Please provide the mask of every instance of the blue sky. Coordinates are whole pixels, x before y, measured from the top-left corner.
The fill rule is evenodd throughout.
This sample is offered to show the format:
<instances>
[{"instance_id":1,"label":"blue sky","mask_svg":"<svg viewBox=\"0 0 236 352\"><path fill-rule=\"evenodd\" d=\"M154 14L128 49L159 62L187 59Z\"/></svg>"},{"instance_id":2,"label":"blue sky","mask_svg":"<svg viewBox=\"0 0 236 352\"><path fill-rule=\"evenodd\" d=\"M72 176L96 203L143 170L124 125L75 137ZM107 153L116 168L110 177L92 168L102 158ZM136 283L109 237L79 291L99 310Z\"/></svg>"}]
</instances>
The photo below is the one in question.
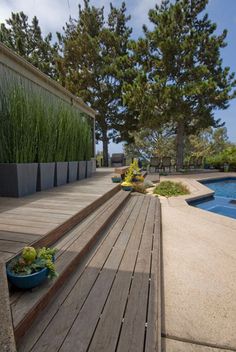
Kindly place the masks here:
<instances>
[{"instance_id":1,"label":"blue sky","mask_svg":"<svg viewBox=\"0 0 236 352\"><path fill-rule=\"evenodd\" d=\"M1 0L0 15L0 22L4 22L5 19L10 17L11 12L24 11L31 19L34 14L38 17L41 27L45 34L50 31L54 33L61 30L65 22L68 20L69 16L76 17L77 13L77 5L83 1L71 0ZM227 38L228 46L222 50L223 61L225 66L230 66L232 71L236 72L236 0L210 0L207 7L207 11L211 20L217 23L217 29L220 33L225 27L228 31L228 36ZM132 17L129 25L133 27L133 37L137 38L142 35L142 26L144 23L148 25L148 18L147 14L149 9L154 7L155 3L160 3L160 0L126 0L128 12ZM231 101L229 109L222 111L216 111L216 117L225 122L230 140L236 143L236 100ZM109 9L110 0L90 0L96 6L105 6L105 9ZM122 150L122 144L118 145L111 144L109 149L110 153L117 152ZM112 4L119 6L123 0L114 0ZM96 149L101 150L101 145Z\"/></svg>"}]
</instances>

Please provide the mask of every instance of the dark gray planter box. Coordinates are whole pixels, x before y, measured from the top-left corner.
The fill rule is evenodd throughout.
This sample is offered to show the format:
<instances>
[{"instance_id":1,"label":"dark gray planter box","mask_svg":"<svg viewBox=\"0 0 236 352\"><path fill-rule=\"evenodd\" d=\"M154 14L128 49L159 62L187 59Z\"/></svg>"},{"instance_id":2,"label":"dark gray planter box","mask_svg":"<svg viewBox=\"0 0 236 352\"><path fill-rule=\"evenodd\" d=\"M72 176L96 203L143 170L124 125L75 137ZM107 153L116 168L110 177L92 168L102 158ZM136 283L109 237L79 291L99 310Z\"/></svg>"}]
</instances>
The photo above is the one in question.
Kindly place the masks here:
<instances>
[{"instance_id":1,"label":"dark gray planter box","mask_svg":"<svg viewBox=\"0 0 236 352\"><path fill-rule=\"evenodd\" d=\"M67 180L70 184L70 182L74 182L77 181L78 167L78 162L76 161L71 161L69 162L68 163L68 180Z\"/></svg>"},{"instance_id":2,"label":"dark gray planter box","mask_svg":"<svg viewBox=\"0 0 236 352\"><path fill-rule=\"evenodd\" d=\"M80 180L85 178L86 176L86 161L79 161L78 164L78 172L77 179Z\"/></svg>"},{"instance_id":3,"label":"dark gray planter box","mask_svg":"<svg viewBox=\"0 0 236 352\"><path fill-rule=\"evenodd\" d=\"M21 197L27 195L32 194L36 192L37 180L37 175L38 163L0 163L0 196L15 197Z\"/></svg>"},{"instance_id":4,"label":"dark gray planter box","mask_svg":"<svg viewBox=\"0 0 236 352\"><path fill-rule=\"evenodd\" d=\"M87 164L86 171L86 176L87 178L92 176L93 165L93 161L91 160L90 160L85 163Z\"/></svg>"},{"instance_id":5,"label":"dark gray planter box","mask_svg":"<svg viewBox=\"0 0 236 352\"><path fill-rule=\"evenodd\" d=\"M67 183L68 169L68 162L56 162L55 167L55 180L54 185L57 186L63 185Z\"/></svg>"},{"instance_id":6,"label":"dark gray planter box","mask_svg":"<svg viewBox=\"0 0 236 352\"><path fill-rule=\"evenodd\" d=\"M55 169L55 162L51 162L47 163L39 163L38 166L37 188L37 191L41 191L52 188L54 187Z\"/></svg>"}]
</instances>

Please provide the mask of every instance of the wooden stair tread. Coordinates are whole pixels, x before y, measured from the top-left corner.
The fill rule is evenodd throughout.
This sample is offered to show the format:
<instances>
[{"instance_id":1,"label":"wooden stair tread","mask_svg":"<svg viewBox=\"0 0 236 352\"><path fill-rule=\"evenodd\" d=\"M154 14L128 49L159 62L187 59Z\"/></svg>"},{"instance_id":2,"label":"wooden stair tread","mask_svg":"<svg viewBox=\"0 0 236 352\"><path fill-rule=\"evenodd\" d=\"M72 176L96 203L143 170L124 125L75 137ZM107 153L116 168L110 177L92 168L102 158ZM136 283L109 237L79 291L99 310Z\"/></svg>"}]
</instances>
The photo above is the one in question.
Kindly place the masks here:
<instances>
[{"instance_id":1,"label":"wooden stair tread","mask_svg":"<svg viewBox=\"0 0 236 352\"><path fill-rule=\"evenodd\" d=\"M32 291L27 291L22 294L17 293L12 295L11 300L11 307L16 339L17 339L24 333L26 328L39 312L41 310L45 307L51 298L65 281L68 276L77 266L79 262L84 255L90 248L102 230L106 227L113 216L129 196L129 192L120 191L110 199L93 213L83 222L77 226L62 238L55 243L55 247L59 246L60 249L55 262L59 277L50 282L47 282L38 288ZM77 231L80 236L75 236Z\"/></svg>"},{"instance_id":2,"label":"wooden stair tread","mask_svg":"<svg viewBox=\"0 0 236 352\"><path fill-rule=\"evenodd\" d=\"M87 262L84 268L77 267L77 281L68 282L49 307L49 311L44 311L19 344L19 352L74 352L78 351L97 352L133 351L138 352L160 352L161 337L160 332L160 293L159 288L160 276L159 257L160 225L160 205L158 199L150 196L134 195L128 201L110 228L106 231L105 238L94 255Z\"/></svg>"}]
</instances>

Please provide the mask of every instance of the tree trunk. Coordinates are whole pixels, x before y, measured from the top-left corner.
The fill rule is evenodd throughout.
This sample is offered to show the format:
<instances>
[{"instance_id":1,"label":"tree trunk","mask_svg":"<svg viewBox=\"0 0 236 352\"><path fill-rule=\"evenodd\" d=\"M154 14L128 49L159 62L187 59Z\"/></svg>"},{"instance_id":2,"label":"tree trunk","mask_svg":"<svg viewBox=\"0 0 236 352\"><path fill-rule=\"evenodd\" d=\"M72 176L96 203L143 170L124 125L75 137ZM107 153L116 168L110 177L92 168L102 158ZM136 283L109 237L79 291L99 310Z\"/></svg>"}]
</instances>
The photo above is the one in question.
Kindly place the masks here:
<instances>
[{"instance_id":1,"label":"tree trunk","mask_svg":"<svg viewBox=\"0 0 236 352\"><path fill-rule=\"evenodd\" d=\"M107 131L103 131L103 166L107 167L109 166L108 163L109 163L108 156L108 143L109 141L107 135Z\"/></svg>"},{"instance_id":2,"label":"tree trunk","mask_svg":"<svg viewBox=\"0 0 236 352\"><path fill-rule=\"evenodd\" d=\"M184 121L182 120L180 121L179 121L177 126L176 145L176 165L177 171L178 171L183 168L184 156L184 131Z\"/></svg>"}]
</instances>

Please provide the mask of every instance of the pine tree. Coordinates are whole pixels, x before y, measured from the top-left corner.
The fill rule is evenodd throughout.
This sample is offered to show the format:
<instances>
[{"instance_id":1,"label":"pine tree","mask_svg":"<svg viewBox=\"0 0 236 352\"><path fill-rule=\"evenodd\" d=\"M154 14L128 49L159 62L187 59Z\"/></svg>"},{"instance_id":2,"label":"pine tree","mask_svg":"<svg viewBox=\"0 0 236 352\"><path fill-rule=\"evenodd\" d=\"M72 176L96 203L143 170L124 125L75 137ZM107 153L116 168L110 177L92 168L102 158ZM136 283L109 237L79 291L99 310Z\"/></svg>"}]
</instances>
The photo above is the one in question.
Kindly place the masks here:
<instances>
[{"instance_id":1,"label":"pine tree","mask_svg":"<svg viewBox=\"0 0 236 352\"><path fill-rule=\"evenodd\" d=\"M234 76L229 67L223 67L221 51L226 45L225 39L227 34L225 29L221 35L216 35L216 24L211 22L205 12L208 0L176 0L174 4L167 0L163 0L161 5L149 11L149 18L154 28L150 31L144 25L144 38L131 43L134 58L138 64L136 68L136 78L132 84L125 85L125 101L138 114L140 123L157 129L161 126L171 125L176 136L176 149L177 169L182 168L184 155L184 142L186 137L210 126L217 127L224 125L218 120L214 118L214 109L227 109L229 105L229 100L235 97L235 92L231 92L236 85Z\"/></svg>"},{"instance_id":2,"label":"pine tree","mask_svg":"<svg viewBox=\"0 0 236 352\"><path fill-rule=\"evenodd\" d=\"M127 109L123 106L122 97L122 91L123 81L131 79L132 70L130 70L130 65L127 53L127 48L131 30L127 25L129 18L126 14L126 7L124 2L119 9L111 5L107 20L104 19L104 9L91 6L89 0L84 0L84 4L83 9L79 4L79 10L78 19L71 19L64 29L64 34L59 37L63 59L59 62L60 77L62 84L73 93L81 97L97 111L96 122L96 137L103 142L103 149L104 165L108 166L108 145L110 140L117 141L127 137L127 129L125 126L129 116Z\"/></svg>"},{"instance_id":3,"label":"pine tree","mask_svg":"<svg viewBox=\"0 0 236 352\"><path fill-rule=\"evenodd\" d=\"M50 33L44 38L43 38L41 30L38 19L34 16L30 25L27 16L22 12L17 13L12 13L10 18L6 20L6 24L2 23L0 26L0 41L14 51L27 60L43 72L48 75L55 79L58 77L57 71L56 62L58 54L57 51L57 45L52 43L52 34Z\"/></svg>"}]
</instances>

